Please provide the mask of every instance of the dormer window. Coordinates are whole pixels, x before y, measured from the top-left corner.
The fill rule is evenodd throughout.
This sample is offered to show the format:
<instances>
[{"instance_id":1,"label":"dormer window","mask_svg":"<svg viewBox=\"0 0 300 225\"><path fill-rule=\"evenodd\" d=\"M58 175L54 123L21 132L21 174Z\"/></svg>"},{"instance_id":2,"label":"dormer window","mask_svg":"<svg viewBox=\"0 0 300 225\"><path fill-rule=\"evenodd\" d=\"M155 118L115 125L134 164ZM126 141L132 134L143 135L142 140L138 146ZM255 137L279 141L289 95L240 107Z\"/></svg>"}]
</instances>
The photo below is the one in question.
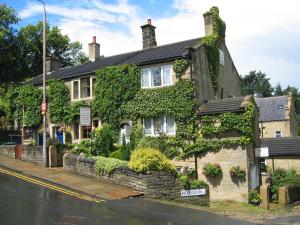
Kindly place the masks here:
<instances>
[{"instance_id":1,"label":"dormer window","mask_svg":"<svg viewBox=\"0 0 300 225\"><path fill-rule=\"evenodd\" d=\"M278 105L278 110L283 109L283 105L281 104Z\"/></svg>"},{"instance_id":2,"label":"dormer window","mask_svg":"<svg viewBox=\"0 0 300 225\"><path fill-rule=\"evenodd\" d=\"M172 67L171 65L167 65L165 66L157 67L153 67L145 69L142 70L141 85L142 88L149 88L160 87L165 86L172 85Z\"/></svg>"}]
</instances>

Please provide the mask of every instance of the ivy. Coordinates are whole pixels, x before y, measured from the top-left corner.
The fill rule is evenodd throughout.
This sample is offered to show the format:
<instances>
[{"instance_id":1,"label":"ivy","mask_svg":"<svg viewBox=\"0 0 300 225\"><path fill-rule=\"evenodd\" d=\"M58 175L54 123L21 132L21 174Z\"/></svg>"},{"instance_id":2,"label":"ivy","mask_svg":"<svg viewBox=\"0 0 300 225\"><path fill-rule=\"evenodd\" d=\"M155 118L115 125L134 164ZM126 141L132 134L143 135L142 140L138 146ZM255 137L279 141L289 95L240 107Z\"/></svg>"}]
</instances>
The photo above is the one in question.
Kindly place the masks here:
<instances>
[{"instance_id":1,"label":"ivy","mask_svg":"<svg viewBox=\"0 0 300 225\"><path fill-rule=\"evenodd\" d=\"M226 25L224 21L219 17L219 11L218 7L213 6L210 10L211 11L204 13L206 14L210 14L212 18L213 32L212 34L203 38L202 43L203 44L205 48L208 61L209 72L210 74L213 85L215 91L217 91L218 87L219 64L219 50L221 41L224 41L225 37Z\"/></svg>"},{"instance_id":2,"label":"ivy","mask_svg":"<svg viewBox=\"0 0 300 225\"><path fill-rule=\"evenodd\" d=\"M173 71L175 72L176 76L180 81L182 77L185 73L189 66L188 62L186 61L188 60L182 59L178 59L180 60L175 60L175 62L173 66Z\"/></svg>"},{"instance_id":3,"label":"ivy","mask_svg":"<svg viewBox=\"0 0 300 225\"><path fill-rule=\"evenodd\" d=\"M70 100L70 95L69 90L65 84L63 80L53 79L48 82L49 88L48 86L48 91L49 107L48 111L51 122L56 124L60 123L64 123L68 121L69 121L70 113L71 109Z\"/></svg>"},{"instance_id":4,"label":"ivy","mask_svg":"<svg viewBox=\"0 0 300 225\"><path fill-rule=\"evenodd\" d=\"M127 103L134 98L140 87L141 72L140 68L134 65L121 65L119 66L111 66L97 71L97 75L95 87L95 98L92 105L94 115L99 116L103 122L111 125L114 129L118 128L120 123L122 119L126 118L122 106Z\"/></svg>"}]
</instances>

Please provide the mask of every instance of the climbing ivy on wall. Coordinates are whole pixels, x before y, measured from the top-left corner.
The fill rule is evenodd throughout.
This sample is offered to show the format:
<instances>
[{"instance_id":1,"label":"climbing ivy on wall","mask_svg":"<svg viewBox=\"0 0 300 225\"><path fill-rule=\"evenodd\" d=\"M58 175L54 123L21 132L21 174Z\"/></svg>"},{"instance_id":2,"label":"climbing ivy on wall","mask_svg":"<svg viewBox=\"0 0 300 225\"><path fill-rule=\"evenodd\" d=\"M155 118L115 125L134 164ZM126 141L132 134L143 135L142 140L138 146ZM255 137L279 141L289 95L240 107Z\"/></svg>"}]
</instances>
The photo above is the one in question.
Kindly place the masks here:
<instances>
[{"instance_id":1,"label":"climbing ivy on wall","mask_svg":"<svg viewBox=\"0 0 300 225\"><path fill-rule=\"evenodd\" d=\"M189 66L188 61L185 59L177 59L179 60L175 60L173 67L173 71L175 72L176 76L179 80L181 80L183 75L184 75Z\"/></svg>"},{"instance_id":2,"label":"climbing ivy on wall","mask_svg":"<svg viewBox=\"0 0 300 225\"><path fill-rule=\"evenodd\" d=\"M196 139L195 143L188 146L184 149L186 155L194 153L203 153L207 151L216 151L223 147L229 146L230 147L238 146L242 145L243 146L248 144L254 141L255 127L255 108L252 103L247 106L246 112L242 113L234 113L228 112L221 114L217 116L201 116L200 119L201 125L199 128L198 138ZM236 139L221 139L229 132L235 132L239 133L240 137Z\"/></svg>"},{"instance_id":3,"label":"climbing ivy on wall","mask_svg":"<svg viewBox=\"0 0 300 225\"><path fill-rule=\"evenodd\" d=\"M97 75L95 87L95 98L92 105L94 115L99 116L102 122L112 125L113 129L118 129L120 124L121 120L126 118L127 115L125 115L122 106L134 98L140 87L141 72L140 68L134 65L122 65L118 66L111 66L97 71Z\"/></svg>"},{"instance_id":4,"label":"climbing ivy on wall","mask_svg":"<svg viewBox=\"0 0 300 225\"><path fill-rule=\"evenodd\" d=\"M212 18L213 32L212 34L203 38L202 42L205 48L208 61L209 72L212 80L213 86L215 91L217 91L218 87L219 64L219 50L221 42L222 41L224 41L225 37L226 25L224 21L219 17L219 8L214 6L207 12L203 15L210 14Z\"/></svg>"}]
</instances>

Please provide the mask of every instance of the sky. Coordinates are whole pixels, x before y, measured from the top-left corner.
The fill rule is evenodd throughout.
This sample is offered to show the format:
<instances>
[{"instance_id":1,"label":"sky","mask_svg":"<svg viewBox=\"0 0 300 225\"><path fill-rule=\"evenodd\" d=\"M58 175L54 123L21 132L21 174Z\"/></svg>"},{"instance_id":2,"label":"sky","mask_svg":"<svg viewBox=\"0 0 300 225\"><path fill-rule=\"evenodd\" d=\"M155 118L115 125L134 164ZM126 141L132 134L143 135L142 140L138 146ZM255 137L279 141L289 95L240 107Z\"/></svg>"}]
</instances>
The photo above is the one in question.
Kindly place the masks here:
<instances>
[{"instance_id":1,"label":"sky","mask_svg":"<svg viewBox=\"0 0 300 225\"><path fill-rule=\"evenodd\" d=\"M239 74L245 75L251 70L260 70L268 75L274 87L278 82L284 87L291 85L300 88L300 0L294 0L190 0L46 0L47 19L50 25L58 26L63 34L67 34L72 41L78 41L82 43L85 53L93 35L97 35L97 42L101 44L100 54L106 56L142 49L142 36L140 26L145 24L148 18L152 18L152 23L156 27L156 38L158 45L170 43L204 36L204 25L203 14L213 6L219 7L221 17L226 23L226 43ZM5 3L15 9L21 19L18 27L34 24L41 20L43 15L42 6L38 0L0 0L0 3Z\"/></svg>"}]
</instances>

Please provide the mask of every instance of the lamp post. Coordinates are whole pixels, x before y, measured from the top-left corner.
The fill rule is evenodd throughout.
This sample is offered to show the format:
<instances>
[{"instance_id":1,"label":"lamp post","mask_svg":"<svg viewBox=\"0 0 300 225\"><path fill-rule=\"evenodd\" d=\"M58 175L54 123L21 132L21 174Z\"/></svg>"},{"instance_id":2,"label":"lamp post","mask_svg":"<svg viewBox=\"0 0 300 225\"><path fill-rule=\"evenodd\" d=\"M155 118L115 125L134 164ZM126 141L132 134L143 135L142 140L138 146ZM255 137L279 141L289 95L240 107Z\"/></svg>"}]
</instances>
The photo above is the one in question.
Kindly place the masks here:
<instances>
[{"instance_id":1,"label":"lamp post","mask_svg":"<svg viewBox=\"0 0 300 225\"><path fill-rule=\"evenodd\" d=\"M43 101L42 105L43 123L43 166L46 167L47 167L47 156L46 137L46 11L45 2L42 0L37 0L43 4L44 13L43 22Z\"/></svg>"}]
</instances>

